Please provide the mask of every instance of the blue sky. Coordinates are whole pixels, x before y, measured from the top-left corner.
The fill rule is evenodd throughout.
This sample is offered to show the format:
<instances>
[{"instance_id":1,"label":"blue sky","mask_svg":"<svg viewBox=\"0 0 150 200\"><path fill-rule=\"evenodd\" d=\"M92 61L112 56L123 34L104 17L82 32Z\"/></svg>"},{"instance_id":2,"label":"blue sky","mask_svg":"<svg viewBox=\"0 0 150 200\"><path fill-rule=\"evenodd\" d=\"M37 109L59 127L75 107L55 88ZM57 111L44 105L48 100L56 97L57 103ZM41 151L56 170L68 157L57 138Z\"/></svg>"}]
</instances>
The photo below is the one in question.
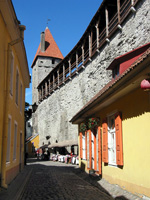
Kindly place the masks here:
<instances>
[{"instance_id":1,"label":"blue sky","mask_svg":"<svg viewBox=\"0 0 150 200\"><path fill-rule=\"evenodd\" d=\"M35 55L40 42L40 33L45 30L47 24L47 20L50 19L48 26L56 42L64 57L69 53L79 40L85 31L91 20L95 14L101 4L102 0L42 0L44 1L38 0L12 0L18 20L20 20L22 24L26 26L25 37L25 45L27 56L30 74L32 74L31 65ZM32 104L32 82L29 89L26 89L26 101Z\"/></svg>"}]
</instances>

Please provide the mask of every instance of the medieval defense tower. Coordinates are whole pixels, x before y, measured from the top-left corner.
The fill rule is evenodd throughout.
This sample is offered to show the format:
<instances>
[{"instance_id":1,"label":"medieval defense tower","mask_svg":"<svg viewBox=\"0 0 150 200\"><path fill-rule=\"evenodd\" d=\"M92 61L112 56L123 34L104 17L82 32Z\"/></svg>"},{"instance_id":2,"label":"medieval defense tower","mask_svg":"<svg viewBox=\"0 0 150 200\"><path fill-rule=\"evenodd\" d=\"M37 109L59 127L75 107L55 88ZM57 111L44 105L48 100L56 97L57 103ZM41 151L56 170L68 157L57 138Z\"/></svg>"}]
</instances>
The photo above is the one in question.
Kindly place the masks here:
<instances>
[{"instance_id":1,"label":"medieval defense tower","mask_svg":"<svg viewBox=\"0 0 150 200\"><path fill-rule=\"evenodd\" d=\"M38 91L37 87L52 70L63 58L63 56L56 43L48 27L46 27L45 32L42 32L41 35L41 39L40 44L37 51L35 56L31 68L32 66L32 105L36 103L37 106L38 104ZM38 133L38 128L37 121L38 115L36 111L32 116L33 129L33 133Z\"/></svg>"}]
</instances>

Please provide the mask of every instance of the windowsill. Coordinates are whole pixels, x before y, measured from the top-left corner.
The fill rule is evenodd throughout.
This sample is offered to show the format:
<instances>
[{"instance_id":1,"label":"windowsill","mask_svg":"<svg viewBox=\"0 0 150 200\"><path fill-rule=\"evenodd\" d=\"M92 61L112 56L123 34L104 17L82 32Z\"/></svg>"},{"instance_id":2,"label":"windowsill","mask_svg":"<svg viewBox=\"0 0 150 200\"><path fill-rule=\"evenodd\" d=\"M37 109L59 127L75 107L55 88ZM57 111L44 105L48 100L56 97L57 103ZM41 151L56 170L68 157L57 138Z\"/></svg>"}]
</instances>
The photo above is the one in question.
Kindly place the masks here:
<instances>
[{"instance_id":1,"label":"windowsill","mask_svg":"<svg viewBox=\"0 0 150 200\"><path fill-rule=\"evenodd\" d=\"M6 162L6 167L9 167L10 165L10 161L8 162Z\"/></svg>"},{"instance_id":2,"label":"windowsill","mask_svg":"<svg viewBox=\"0 0 150 200\"><path fill-rule=\"evenodd\" d=\"M81 158L81 160L85 160L86 162L86 158Z\"/></svg>"},{"instance_id":3,"label":"windowsill","mask_svg":"<svg viewBox=\"0 0 150 200\"><path fill-rule=\"evenodd\" d=\"M13 93L12 95L9 91L10 98L13 99Z\"/></svg>"},{"instance_id":4,"label":"windowsill","mask_svg":"<svg viewBox=\"0 0 150 200\"><path fill-rule=\"evenodd\" d=\"M15 102L16 107L18 108L18 104Z\"/></svg>"},{"instance_id":5,"label":"windowsill","mask_svg":"<svg viewBox=\"0 0 150 200\"><path fill-rule=\"evenodd\" d=\"M16 161L16 157L13 161L14 164Z\"/></svg>"},{"instance_id":6,"label":"windowsill","mask_svg":"<svg viewBox=\"0 0 150 200\"><path fill-rule=\"evenodd\" d=\"M117 164L112 163L108 163L108 166L112 167L116 167L117 169Z\"/></svg>"}]
</instances>

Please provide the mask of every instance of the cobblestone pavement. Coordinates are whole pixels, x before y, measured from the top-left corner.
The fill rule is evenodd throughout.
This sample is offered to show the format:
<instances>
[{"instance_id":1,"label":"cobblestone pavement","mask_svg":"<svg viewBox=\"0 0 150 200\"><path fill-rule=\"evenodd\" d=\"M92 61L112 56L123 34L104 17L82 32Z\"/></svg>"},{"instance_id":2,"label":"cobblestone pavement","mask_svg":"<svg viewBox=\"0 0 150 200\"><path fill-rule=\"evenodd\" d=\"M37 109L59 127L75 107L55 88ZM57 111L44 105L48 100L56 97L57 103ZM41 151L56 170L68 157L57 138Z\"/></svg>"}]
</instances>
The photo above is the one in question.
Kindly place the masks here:
<instances>
[{"instance_id":1,"label":"cobblestone pavement","mask_svg":"<svg viewBox=\"0 0 150 200\"><path fill-rule=\"evenodd\" d=\"M47 200L49 199L56 200L109 200L113 199L120 200L126 200L130 199L135 200L139 200L140 198L129 193L114 185L109 184L105 181L93 179L90 176L83 172L76 166L69 164L68 165L63 163L48 161L42 162L30 162L29 164L32 171L29 180L28 180L20 197L19 200Z\"/></svg>"},{"instance_id":2,"label":"cobblestone pavement","mask_svg":"<svg viewBox=\"0 0 150 200\"><path fill-rule=\"evenodd\" d=\"M67 165L62 163L49 161L45 162L37 162L31 165L31 162L30 164L33 169L29 179L21 195L20 200L53 200L80 200L78 199L85 200L98 200L100 199L105 200L109 200L113 199L112 197L99 190L99 189L89 183L78 176L73 172L75 170L74 166L70 165Z\"/></svg>"},{"instance_id":3,"label":"cobblestone pavement","mask_svg":"<svg viewBox=\"0 0 150 200\"><path fill-rule=\"evenodd\" d=\"M87 176L87 174L82 172L80 169L76 170L75 173L81 177L83 179L90 183L94 186L98 188L102 191L103 191L108 194L112 196L115 200L142 200L140 199L146 200L150 200L150 199L143 197L145 198L141 198L138 196L126 191L127 190L123 189L117 185L108 183L105 179L96 180L89 176Z\"/></svg>"}]
</instances>

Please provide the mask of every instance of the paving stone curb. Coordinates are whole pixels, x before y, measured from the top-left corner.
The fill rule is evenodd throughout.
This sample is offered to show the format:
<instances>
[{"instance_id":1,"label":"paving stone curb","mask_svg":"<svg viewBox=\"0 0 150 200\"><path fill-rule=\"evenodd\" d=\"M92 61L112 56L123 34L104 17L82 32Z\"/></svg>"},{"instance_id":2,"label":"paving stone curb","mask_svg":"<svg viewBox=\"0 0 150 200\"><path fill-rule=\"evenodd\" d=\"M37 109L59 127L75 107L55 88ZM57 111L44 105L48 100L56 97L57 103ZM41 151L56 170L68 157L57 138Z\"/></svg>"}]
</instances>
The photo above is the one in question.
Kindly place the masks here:
<instances>
[{"instance_id":1,"label":"paving stone curb","mask_svg":"<svg viewBox=\"0 0 150 200\"><path fill-rule=\"evenodd\" d=\"M29 178L32 171L32 168L28 166L25 166L24 168L17 176L10 184L7 189L2 189L4 190L0 191L0 200L18 200L20 195L22 192Z\"/></svg>"},{"instance_id":2,"label":"paving stone curb","mask_svg":"<svg viewBox=\"0 0 150 200\"><path fill-rule=\"evenodd\" d=\"M31 168L29 172L23 181L22 185L21 186L15 196L12 200L20 200L21 198L21 194L22 194L25 187L29 179L33 169Z\"/></svg>"}]
</instances>

